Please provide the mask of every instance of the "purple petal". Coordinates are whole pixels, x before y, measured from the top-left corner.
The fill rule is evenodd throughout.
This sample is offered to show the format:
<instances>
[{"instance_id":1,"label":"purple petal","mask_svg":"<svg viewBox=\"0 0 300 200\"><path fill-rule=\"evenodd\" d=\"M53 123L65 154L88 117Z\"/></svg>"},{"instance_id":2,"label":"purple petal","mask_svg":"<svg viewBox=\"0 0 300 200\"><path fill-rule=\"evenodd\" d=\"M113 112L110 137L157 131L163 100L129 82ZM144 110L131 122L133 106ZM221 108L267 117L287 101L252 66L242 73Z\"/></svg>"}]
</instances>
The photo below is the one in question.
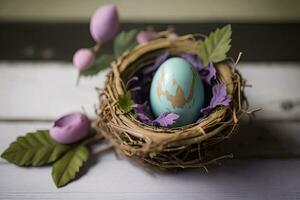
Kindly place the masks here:
<instances>
[{"instance_id":1,"label":"purple petal","mask_svg":"<svg viewBox=\"0 0 300 200\"><path fill-rule=\"evenodd\" d=\"M206 108L201 109L201 113L202 112L204 117L206 117L210 114L213 109L213 106L209 106L211 105L207 106Z\"/></svg>"},{"instance_id":2,"label":"purple petal","mask_svg":"<svg viewBox=\"0 0 300 200\"><path fill-rule=\"evenodd\" d=\"M167 113L163 113L157 117L154 121L154 122L159 124L160 126L165 127L169 126L170 125L174 124L179 117L180 116L175 113L165 112Z\"/></svg>"},{"instance_id":3,"label":"purple petal","mask_svg":"<svg viewBox=\"0 0 300 200\"><path fill-rule=\"evenodd\" d=\"M137 113L137 116L140 121L144 123L149 125L153 125L153 121L150 117L150 116L147 115L141 112L142 113Z\"/></svg>"},{"instance_id":4,"label":"purple petal","mask_svg":"<svg viewBox=\"0 0 300 200\"><path fill-rule=\"evenodd\" d=\"M212 91L213 95L208 106L204 108L200 111L202 115L201 116L198 120L197 122L201 122L204 119L211 113L214 108L221 105L224 106L228 106L230 103L232 99L232 97L231 96L227 94L227 89L225 84L223 83L221 84L217 84L213 86Z\"/></svg>"},{"instance_id":5,"label":"purple petal","mask_svg":"<svg viewBox=\"0 0 300 200\"><path fill-rule=\"evenodd\" d=\"M153 118L152 117L149 113L150 113L150 107L147 101L146 101L142 104L136 104L132 105L133 110L134 110L137 115L138 119L144 123L151 125L150 124L152 125Z\"/></svg>"},{"instance_id":6,"label":"purple petal","mask_svg":"<svg viewBox=\"0 0 300 200\"><path fill-rule=\"evenodd\" d=\"M155 71L169 56L170 55L169 51L167 51L163 53L158 56L155 61L153 65L146 68L145 69L143 72L144 75L148 74Z\"/></svg>"},{"instance_id":7,"label":"purple petal","mask_svg":"<svg viewBox=\"0 0 300 200\"><path fill-rule=\"evenodd\" d=\"M223 82L222 84L218 84L213 86L213 96L210 103L210 106L215 107L218 105L228 106L231 101L231 96L227 95L227 89L225 84Z\"/></svg>"},{"instance_id":8,"label":"purple petal","mask_svg":"<svg viewBox=\"0 0 300 200\"><path fill-rule=\"evenodd\" d=\"M182 53L184 54L181 54L182 59L183 58L197 69L198 71L201 70L202 67L199 59L198 58L197 54L186 53Z\"/></svg>"},{"instance_id":9,"label":"purple petal","mask_svg":"<svg viewBox=\"0 0 300 200\"><path fill-rule=\"evenodd\" d=\"M169 34L167 38L171 40L175 40L179 37L178 34L174 33L170 33L172 34Z\"/></svg>"},{"instance_id":10,"label":"purple petal","mask_svg":"<svg viewBox=\"0 0 300 200\"><path fill-rule=\"evenodd\" d=\"M166 127L170 125L174 124L179 117L177 114L168 112L164 113L163 113L155 119L154 120L151 114L150 107L147 101L142 104L136 104L132 105L133 108L136 114L138 119L142 122L152 126L155 125Z\"/></svg>"},{"instance_id":11,"label":"purple petal","mask_svg":"<svg viewBox=\"0 0 300 200\"><path fill-rule=\"evenodd\" d=\"M145 44L152 40L154 40L158 38L159 37L158 33L157 33L153 31L142 31L137 35L136 40L137 40L139 44Z\"/></svg>"},{"instance_id":12,"label":"purple petal","mask_svg":"<svg viewBox=\"0 0 300 200\"><path fill-rule=\"evenodd\" d=\"M74 112L76 113L71 113L63 116L54 121L51 128L50 129L50 133L51 137L59 143L64 144L68 144L76 142L84 138L89 134L91 126L90 120L83 114L79 112Z\"/></svg>"},{"instance_id":13,"label":"purple petal","mask_svg":"<svg viewBox=\"0 0 300 200\"><path fill-rule=\"evenodd\" d=\"M132 107L136 112L142 112L146 110L148 106L148 102L146 101L142 104L133 104Z\"/></svg>"},{"instance_id":14,"label":"purple petal","mask_svg":"<svg viewBox=\"0 0 300 200\"><path fill-rule=\"evenodd\" d=\"M138 81L139 81L139 77L137 76L133 76L133 77L129 79L126 85L126 88L128 88L132 85Z\"/></svg>"},{"instance_id":15,"label":"purple petal","mask_svg":"<svg viewBox=\"0 0 300 200\"><path fill-rule=\"evenodd\" d=\"M131 93L132 92L136 91L141 90L141 87L139 86L137 86L130 89Z\"/></svg>"},{"instance_id":16,"label":"purple petal","mask_svg":"<svg viewBox=\"0 0 300 200\"><path fill-rule=\"evenodd\" d=\"M202 78L202 80L206 82L207 84L211 85L213 80L217 79L216 78L216 70L212 62L209 62L208 66L205 67L200 70L200 74Z\"/></svg>"}]
</instances>

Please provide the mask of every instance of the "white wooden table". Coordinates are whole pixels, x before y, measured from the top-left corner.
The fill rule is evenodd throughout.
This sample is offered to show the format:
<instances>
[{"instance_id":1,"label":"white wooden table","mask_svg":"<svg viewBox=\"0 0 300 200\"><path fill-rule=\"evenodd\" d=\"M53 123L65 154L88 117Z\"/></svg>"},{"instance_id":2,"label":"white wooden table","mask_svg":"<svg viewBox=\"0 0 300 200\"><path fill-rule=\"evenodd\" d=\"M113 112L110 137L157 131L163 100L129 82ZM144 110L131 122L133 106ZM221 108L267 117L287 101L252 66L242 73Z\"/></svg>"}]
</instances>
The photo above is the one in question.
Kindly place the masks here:
<instances>
[{"instance_id":1,"label":"white wooden table","mask_svg":"<svg viewBox=\"0 0 300 200\"><path fill-rule=\"evenodd\" d=\"M117 160L112 152L104 153L90 163L91 167L84 174L81 178L60 189L56 188L52 181L50 167L32 168L20 168L0 159L0 199L123 199L147 199L151 200L156 199L199 199L220 200L247 199L251 200L300 199L300 75L300 63L240 63L239 68L243 74L253 86L246 91L250 102L254 107L262 107L264 110L257 114L256 119L250 123L242 122L238 134L224 144L224 148L229 152L235 152L236 158L222 162L222 165L209 167L209 174L201 170L190 170L175 174L171 173L158 173L152 176L139 167L132 164L125 160ZM60 115L68 112L81 110L81 105L86 109L90 117L94 117L94 106L97 102L95 86L103 88L105 73L91 79L82 79L80 86L75 88L76 71L67 63L52 62L46 63L2 62L0 64L0 148L1 152L18 136L28 131L49 127L51 120ZM283 110L282 103L286 101L295 102L295 106L289 110Z\"/></svg>"}]
</instances>

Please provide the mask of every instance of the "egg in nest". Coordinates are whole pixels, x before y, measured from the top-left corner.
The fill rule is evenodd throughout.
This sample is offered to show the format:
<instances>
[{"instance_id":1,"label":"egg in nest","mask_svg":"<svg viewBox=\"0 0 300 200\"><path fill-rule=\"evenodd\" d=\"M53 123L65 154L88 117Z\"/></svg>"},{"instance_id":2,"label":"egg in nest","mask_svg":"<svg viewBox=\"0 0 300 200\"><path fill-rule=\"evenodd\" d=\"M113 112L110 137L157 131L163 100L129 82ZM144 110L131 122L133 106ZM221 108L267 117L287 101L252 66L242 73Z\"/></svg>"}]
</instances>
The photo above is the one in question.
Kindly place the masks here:
<instances>
[{"instance_id":1,"label":"egg in nest","mask_svg":"<svg viewBox=\"0 0 300 200\"><path fill-rule=\"evenodd\" d=\"M198 73L192 65L188 63L185 59L177 57L173 57L168 59L163 63L161 65L154 75L151 85L150 92L150 102L153 114L156 117L163 113L168 112L172 112L180 115L173 127L183 126L189 124L193 123L199 118L200 110L203 106L204 102L204 90L202 82L200 77Z\"/></svg>"}]
</instances>

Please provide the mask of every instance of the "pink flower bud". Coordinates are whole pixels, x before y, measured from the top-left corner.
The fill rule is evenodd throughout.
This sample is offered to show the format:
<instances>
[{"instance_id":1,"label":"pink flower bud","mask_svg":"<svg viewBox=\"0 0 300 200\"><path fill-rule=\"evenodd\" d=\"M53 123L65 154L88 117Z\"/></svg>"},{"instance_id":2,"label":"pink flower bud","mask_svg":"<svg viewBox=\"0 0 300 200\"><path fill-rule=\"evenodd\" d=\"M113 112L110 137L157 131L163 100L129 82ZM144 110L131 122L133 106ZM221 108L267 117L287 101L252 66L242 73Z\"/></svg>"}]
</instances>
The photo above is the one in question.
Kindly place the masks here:
<instances>
[{"instance_id":1,"label":"pink flower bud","mask_svg":"<svg viewBox=\"0 0 300 200\"><path fill-rule=\"evenodd\" d=\"M74 112L76 113L71 113L63 116L54 121L51 128L50 129L50 134L53 139L59 143L64 144L68 144L76 142L84 138L89 134L91 127L91 123L89 119L83 114L79 112Z\"/></svg>"},{"instance_id":2,"label":"pink flower bud","mask_svg":"<svg viewBox=\"0 0 300 200\"><path fill-rule=\"evenodd\" d=\"M77 50L73 56L73 64L75 67L81 71L88 69L93 64L95 60L95 56L94 52L90 49L84 48Z\"/></svg>"},{"instance_id":3,"label":"pink flower bud","mask_svg":"<svg viewBox=\"0 0 300 200\"><path fill-rule=\"evenodd\" d=\"M137 39L136 37L138 43L140 44L144 44L149 42L150 41L158 38L159 37L158 33L151 31L142 31L137 35Z\"/></svg>"},{"instance_id":4,"label":"pink flower bud","mask_svg":"<svg viewBox=\"0 0 300 200\"><path fill-rule=\"evenodd\" d=\"M107 4L109 5L100 6L102 7L98 8L92 16L90 22L90 32L94 40L98 43L102 43L106 42L112 38L113 38L117 31L119 24L118 14L116 5L111 4Z\"/></svg>"},{"instance_id":5,"label":"pink flower bud","mask_svg":"<svg viewBox=\"0 0 300 200\"><path fill-rule=\"evenodd\" d=\"M171 33L168 35L168 39L173 40L177 39L178 37L179 36L175 33Z\"/></svg>"}]
</instances>

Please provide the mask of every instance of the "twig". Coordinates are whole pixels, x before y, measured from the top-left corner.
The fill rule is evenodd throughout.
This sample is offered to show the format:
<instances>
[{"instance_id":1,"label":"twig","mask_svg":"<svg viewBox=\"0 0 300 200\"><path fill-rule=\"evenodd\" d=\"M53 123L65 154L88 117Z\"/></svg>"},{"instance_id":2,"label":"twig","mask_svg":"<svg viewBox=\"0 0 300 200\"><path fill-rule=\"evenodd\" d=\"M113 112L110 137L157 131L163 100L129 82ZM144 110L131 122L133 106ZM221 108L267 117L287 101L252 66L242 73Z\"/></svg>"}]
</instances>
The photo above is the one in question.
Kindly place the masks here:
<instances>
[{"instance_id":1,"label":"twig","mask_svg":"<svg viewBox=\"0 0 300 200\"><path fill-rule=\"evenodd\" d=\"M107 145L103 147L104 146L94 149L93 151L92 149L92 154L95 155L96 155L103 152L113 148L114 147L113 144L109 144Z\"/></svg>"},{"instance_id":2,"label":"twig","mask_svg":"<svg viewBox=\"0 0 300 200\"><path fill-rule=\"evenodd\" d=\"M235 71L236 69L236 67L241 58L242 54L242 52L239 52L238 56L236 60L236 62L235 60L233 67Z\"/></svg>"},{"instance_id":3,"label":"twig","mask_svg":"<svg viewBox=\"0 0 300 200\"><path fill-rule=\"evenodd\" d=\"M100 134L97 134L93 137L91 137L84 141L83 143L86 144L90 144L100 140L104 139L104 136Z\"/></svg>"}]
</instances>

